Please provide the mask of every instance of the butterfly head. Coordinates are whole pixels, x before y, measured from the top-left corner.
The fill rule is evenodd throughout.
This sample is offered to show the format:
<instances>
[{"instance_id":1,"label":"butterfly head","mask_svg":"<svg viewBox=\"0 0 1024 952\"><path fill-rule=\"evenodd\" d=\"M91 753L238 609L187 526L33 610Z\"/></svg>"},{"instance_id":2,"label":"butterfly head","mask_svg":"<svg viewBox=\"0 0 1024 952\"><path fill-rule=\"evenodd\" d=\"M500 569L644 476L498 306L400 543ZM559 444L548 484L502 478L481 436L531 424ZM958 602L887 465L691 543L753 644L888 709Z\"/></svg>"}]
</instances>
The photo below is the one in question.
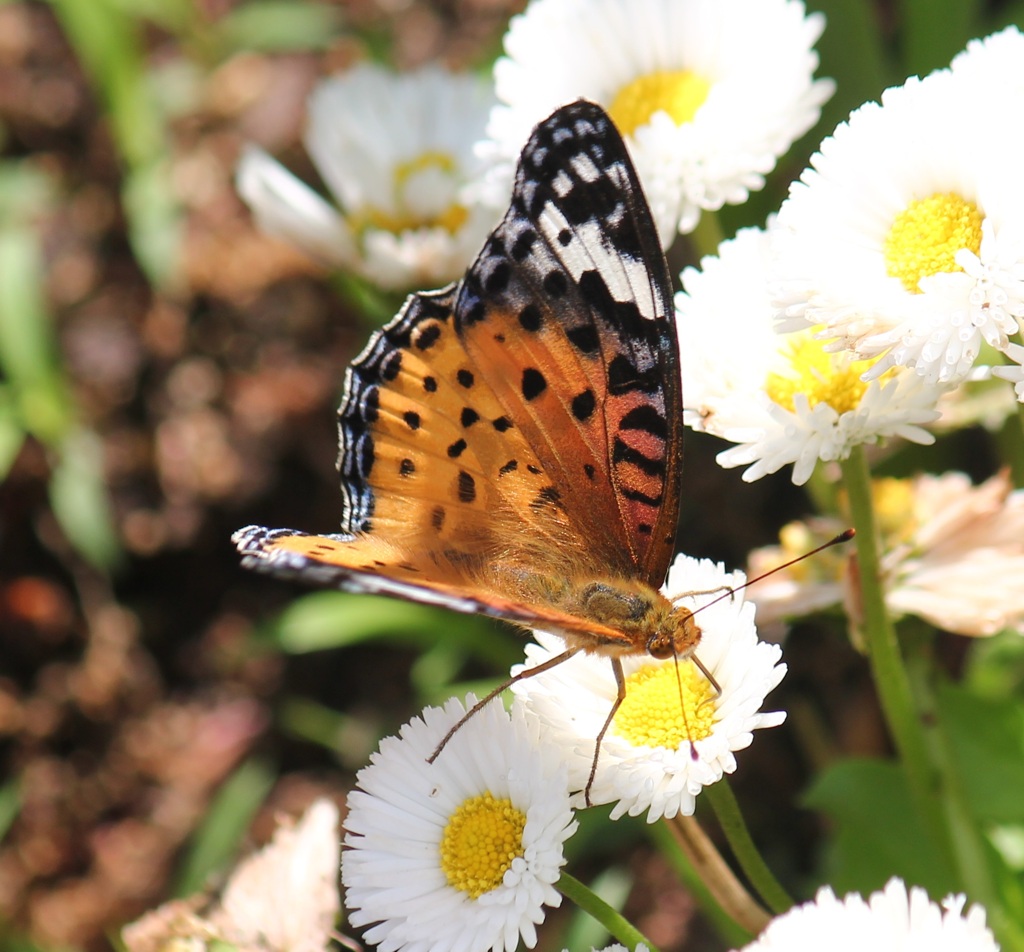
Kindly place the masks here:
<instances>
[{"instance_id":1,"label":"butterfly head","mask_svg":"<svg viewBox=\"0 0 1024 952\"><path fill-rule=\"evenodd\" d=\"M648 654L657 659L662 660L671 658L686 659L691 655L701 638L701 629L697 624L690 609L682 606L673 606L657 626L653 627L648 636L645 647Z\"/></svg>"}]
</instances>

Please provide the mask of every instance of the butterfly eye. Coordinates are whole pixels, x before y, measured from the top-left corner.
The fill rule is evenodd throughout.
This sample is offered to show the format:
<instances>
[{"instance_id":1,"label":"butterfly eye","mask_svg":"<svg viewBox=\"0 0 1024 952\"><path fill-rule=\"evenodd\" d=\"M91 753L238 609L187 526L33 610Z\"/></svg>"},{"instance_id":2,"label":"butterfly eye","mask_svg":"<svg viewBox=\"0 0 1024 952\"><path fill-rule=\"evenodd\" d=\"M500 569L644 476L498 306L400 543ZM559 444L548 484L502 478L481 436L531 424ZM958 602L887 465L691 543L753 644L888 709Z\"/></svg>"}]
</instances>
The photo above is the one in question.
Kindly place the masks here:
<instances>
[{"instance_id":1,"label":"butterfly eye","mask_svg":"<svg viewBox=\"0 0 1024 952\"><path fill-rule=\"evenodd\" d=\"M648 640L646 644L646 649L649 654L656 659L663 660L673 657L676 653L673 639L669 633L664 631L655 631Z\"/></svg>"}]
</instances>

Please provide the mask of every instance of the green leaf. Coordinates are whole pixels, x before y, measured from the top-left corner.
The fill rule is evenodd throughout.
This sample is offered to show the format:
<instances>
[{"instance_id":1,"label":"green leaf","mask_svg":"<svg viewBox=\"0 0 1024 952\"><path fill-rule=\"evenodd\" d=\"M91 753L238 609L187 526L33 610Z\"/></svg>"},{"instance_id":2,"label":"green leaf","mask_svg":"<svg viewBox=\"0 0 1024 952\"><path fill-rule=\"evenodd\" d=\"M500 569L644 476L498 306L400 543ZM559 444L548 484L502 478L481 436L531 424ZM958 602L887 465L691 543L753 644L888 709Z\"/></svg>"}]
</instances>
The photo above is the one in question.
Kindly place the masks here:
<instances>
[{"instance_id":1,"label":"green leaf","mask_svg":"<svg viewBox=\"0 0 1024 952\"><path fill-rule=\"evenodd\" d=\"M227 867L236 856L241 842L249 827L254 816L275 782L275 772L270 765L258 759L251 759L243 764L224 782L214 798L205 818L191 840L187 854L177 874L174 895L187 896L200 891L212 874Z\"/></svg>"},{"instance_id":2,"label":"green leaf","mask_svg":"<svg viewBox=\"0 0 1024 952\"><path fill-rule=\"evenodd\" d=\"M977 696L999 699L1015 695L1024 697L1024 638L1016 631L1008 630L989 638L973 639L963 684ZM1013 423L1020 429L1018 420L1014 419Z\"/></svg>"},{"instance_id":3,"label":"green leaf","mask_svg":"<svg viewBox=\"0 0 1024 952\"><path fill-rule=\"evenodd\" d=\"M52 323L45 304L43 288L44 274L39 238L31 228L13 225L0 230L0 335L0 367L10 383L10 391L24 428L51 446L60 440L71 424L72 410L57 360Z\"/></svg>"},{"instance_id":4,"label":"green leaf","mask_svg":"<svg viewBox=\"0 0 1024 952\"><path fill-rule=\"evenodd\" d=\"M609 944L610 938L608 931L602 924L581 909L576 909L559 942L560 947L571 949L599 949ZM591 891L615 910L622 911L633 884L633 877L622 866L612 866L599 874L589 885Z\"/></svg>"},{"instance_id":5,"label":"green leaf","mask_svg":"<svg viewBox=\"0 0 1024 952\"><path fill-rule=\"evenodd\" d=\"M343 767L355 771L365 765L384 732L366 716L354 716L340 712L307 698L292 696L283 699L275 714L282 730L306 742L320 745L332 753Z\"/></svg>"},{"instance_id":6,"label":"green leaf","mask_svg":"<svg viewBox=\"0 0 1024 952\"><path fill-rule=\"evenodd\" d=\"M294 50L319 50L328 48L338 35L341 28L341 18L338 11L324 4L305 3L297 4L290 0L258 0L237 7L215 25L223 55L241 51L280 52Z\"/></svg>"},{"instance_id":7,"label":"green leaf","mask_svg":"<svg viewBox=\"0 0 1024 952\"><path fill-rule=\"evenodd\" d=\"M18 781L14 779L10 779L0 787L0 841L2 841L6 833L17 817L21 807L21 799Z\"/></svg>"},{"instance_id":8,"label":"green leaf","mask_svg":"<svg viewBox=\"0 0 1024 952\"><path fill-rule=\"evenodd\" d=\"M178 254L182 230L179 205L168 172L169 147L165 127L167 117L160 107L160 98L148 74L141 20L118 0L50 0L78 57L105 106L111 125L114 139L127 166L123 196L132 248L151 282L165 290L178 275ZM161 10L169 17L180 16L180 10L169 2Z\"/></svg>"},{"instance_id":9,"label":"green leaf","mask_svg":"<svg viewBox=\"0 0 1024 952\"><path fill-rule=\"evenodd\" d=\"M948 66L952 58L982 29L979 15L982 4L977 0L903 0L903 67L906 74L923 76L932 70Z\"/></svg>"},{"instance_id":10,"label":"green leaf","mask_svg":"<svg viewBox=\"0 0 1024 952\"><path fill-rule=\"evenodd\" d=\"M183 245L184 225L182 211L172 186L169 160L164 156L153 161L138 164L125 175L123 197L131 246L136 258L150 280L158 288L171 291L181 276L181 249Z\"/></svg>"},{"instance_id":11,"label":"green leaf","mask_svg":"<svg viewBox=\"0 0 1024 952\"><path fill-rule=\"evenodd\" d=\"M120 554L103 471L102 448L97 436L83 429L76 429L63 439L58 448L59 457L51 476L49 491L52 510L62 530L75 549L97 568L104 570L112 570Z\"/></svg>"},{"instance_id":12,"label":"green leaf","mask_svg":"<svg viewBox=\"0 0 1024 952\"><path fill-rule=\"evenodd\" d=\"M505 667L516 660L516 653L509 648L510 639L497 636L493 626L482 619L471 616L457 616L440 609L390 598L327 591L309 594L297 600L261 631L261 639L286 652L296 654L348 646L375 640L425 649L439 643L454 646L483 660Z\"/></svg>"},{"instance_id":13,"label":"green leaf","mask_svg":"<svg viewBox=\"0 0 1024 952\"><path fill-rule=\"evenodd\" d=\"M168 31L179 35L186 34L190 28L194 29L197 13L194 3L189 0L109 0L110 5L124 16L138 21L145 20L157 25Z\"/></svg>"},{"instance_id":14,"label":"green leaf","mask_svg":"<svg viewBox=\"0 0 1024 952\"><path fill-rule=\"evenodd\" d=\"M947 730L971 811L980 822L1008 824L1024 822L1024 704L1018 699L1009 698L1001 700L980 697L961 687L945 685L938 693L942 721Z\"/></svg>"},{"instance_id":15,"label":"green leaf","mask_svg":"<svg viewBox=\"0 0 1024 952\"><path fill-rule=\"evenodd\" d=\"M821 65L816 75L834 78L837 86L837 93L823 108L822 127L829 131L840 121L846 119L850 111L868 100L877 99L883 90L894 81L902 82L904 77L896 79L884 56L884 43L880 30L877 7L862 0L813 0L808 7L823 12L826 17L826 28L817 45Z\"/></svg>"},{"instance_id":16,"label":"green leaf","mask_svg":"<svg viewBox=\"0 0 1024 952\"><path fill-rule=\"evenodd\" d=\"M4 228L16 226L34 224L37 218L51 209L56 200L56 186L52 176L34 167L28 160L22 161L8 160L0 163L0 220Z\"/></svg>"},{"instance_id":17,"label":"green leaf","mask_svg":"<svg viewBox=\"0 0 1024 952\"><path fill-rule=\"evenodd\" d=\"M5 479L27 435L18 416L15 412L8 389L0 384L0 483Z\"/></svg>"},{"instance_id":18,"label":"green leaf","mask_svg":"<svg viewBox=\"0 0 1024 952\"><path fill-rule=\"evenodd\" d=\"M990 27L983 32L985 33L992 32L1005 26L1016 25L1019 27L1024 27L1024 2L1021 0L1014 0L1014 1L998 8L998 14Z\"/></svg>"},{"instance_id":19,"label":"green leaf","mask_svg":"<svg viewBox=\"0 0 1024 952\"><path fill-rule=\"evenodd\" d=\"M65 32L83 66L103 100L111 120L114 137L123 156L132 165L149 161L166 149L161 119L150 100L145 74L145 56L140 22L109 0L50 0Z\"/></svg>"},{"instance_id":20,"label":"green leaf","mask_svg":"<svg viewBox=\"0 0 1024 952\"><path fill-rule=\"evenodd\" d=\"M850 891L865 893L881 888L892 875L900 876L907 882L922 886L934 897L941 897L958 888L956 877L946 864L941 852L922 827L908 791L903 772L897 764L868 760L849 760L831 766L821 774L805 797L806 805L823 812L832 820L835 830L830 846L825 880L840 894Z\"/></svg>"}]
</instances>

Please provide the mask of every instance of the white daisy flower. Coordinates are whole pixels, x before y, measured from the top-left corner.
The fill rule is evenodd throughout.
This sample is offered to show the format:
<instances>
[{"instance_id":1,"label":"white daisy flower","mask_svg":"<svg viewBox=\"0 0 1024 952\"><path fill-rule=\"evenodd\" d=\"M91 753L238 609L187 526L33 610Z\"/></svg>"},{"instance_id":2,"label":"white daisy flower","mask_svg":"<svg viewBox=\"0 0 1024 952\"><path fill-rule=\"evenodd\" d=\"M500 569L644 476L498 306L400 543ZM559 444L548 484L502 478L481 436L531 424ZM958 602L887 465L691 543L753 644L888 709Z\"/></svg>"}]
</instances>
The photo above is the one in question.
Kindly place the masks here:
<instances>
[{"instance_id":1,"label":"white daisy flower","mask_svg":"<svg viewBox=\"0 0 1024 952\"><path fill-rule=\"evenodd\" d=\"M240 160L236 185L262 227L333 265L352 271L386 289L435 286L460 277L499 217L500 208L466 197L483 168L472 147L483 133L494 95L487 81L471 74L453 74L435 65L397 75L377 65L365 64L320 84L310 97L306 145L316 167L339 206L333 206L256 147L248 147Z\"/></svg>"},{"instance_id":2,"label":"white daisy flower","mask_svg":"<svg viewBox=\"0 0 1024 952\"><path fill-rule=\"evenodd\" d=\"M439 952L456 949L462 952L513 952L520 941L532 949L537 939L535 926L544 920L544 906L558 907L561 897L554 887L564 863L563 843L577 828L570 808L566 772L558 749L540 743L538 729L517 704L509 715L498 700L486 706L456 731L432 765L427 762L441 740L467 710L454 698L442 708L429 708L402 728L399 737L387 738L357 777L358 788L349 796L342 873L349 923L358 927L370 925L364 937L382 952Z\"/></svg>"},{"instance_id":3,"label":"white daisy flower","mask_svg":"<svg viewBox=\"0 0 1024 952\"><path fill-rule=\"evenodd\" d=\"M894 616L914 615L943 630L967 636L988 636L1010 629L1024 634L1024 490L1015 490L1004 472L975 487L964 473L948 473L941 476L922 475L912 480L875 480L873 498L881 545L881 569L886 604ZM788 567L759 582L751 596L764 623L846 602L851 611L857 608L848 556L823 552L814 559ZM780 533L780 545L752 552L748 569L753 574L762 574L831 538L844 527L838 520L820 519L810 524L792 523Z\"/></svg>"},{"instance_id":4,"label":"white daisy flower","mask_svg":"<svg viewBox=\"0 0 1024 952\"><path fill-rule=\"evenodd\" d=\"M522 15L513 18L503 44L507 55L495 64L496 90L503 105L494 110L488 130L509 170L533 126L559 105L583 97L604 105L625 137L665 244L670 244L676 230L686 233L694 229L702 211L744 202L750 191L763 188L765 176L794 141L814 125L834 88L832 81L812 79L819 61L813 47L825 24L821 14L808 14L798 0L533 0Z\"/></svg>"},{"instance_id":5,"label":"white daisy flower","mask_svg":"<svg viewBox=\"0 0 1024 952\"><path fill-rule=\"evenodd\" d=\"M779 684L786 670L779 647L757 641L753 608L739 592L729 597L727 589L743 585L743 573L726 573L720 564L679 556L670 571L664 594L693 609L726 595L697 615L703 634L695 654L718 683L720 695L691 661L634 656L620 659L626 678L626 696L602 742L590 798L592 804L615 803L611 816L647 814L647 821L692 814L699 791L737 768L734 752L750 746L753 730L782 724L785 713L760 713L766 694ZM579 654L550 670L515 683L512 689L542 722L545 742L559 749L568 766L571 789L584 791L595 757L595 741L618 694L610 660L598 655ZM563 641L554 635L536 631L537 645L526 646L527 664L513 669L513 674L546 661L565 650ZM583 804L582 791L575 802Z\"/></svg>"},{"instance_id":6,"label":"white daisy flower","mask_svg":"<svg viewBox=\"0 0 1024 952\"><path fill-rule=\"evenodd\" d=\"M952 72L962 77L981 84L1000 83L1005 95L1018 101L1024 90L1024 35L1017 26L1010 26L1001 31L981 39L973 39L967 43L966 49L954 57L950 67Z\"/></svg>"},{"instance_id":7,"label":"white daisy flower","mask_svg":"<svg viewBox=\"0 0 1024 952\"><path fill-rule=\"evenodd\" d=\"M685 423L738 444L718 455L722 467L749 466L742 477L749 482L793 463L793 483L802 484L809 478L817 462L845 459L854 446L896 436L926 444L935 439L920 426L938 418L936 402L944 389L908 371L895 369L867 383L861 377L872 365L843 353L832 353L808 330L786 336L773 332L769 272L775 229L768 232L748 228L720 245L718 257L706 257L699 270L687 267L680 277L685 290L676 296L684 387Z\"/></svg>"},{"instance_id":8,"label":"white daisy flower","mask_svg":"<svg viewBox=\"0 0 1024 952\"><path fill-rule=\"evenodd\" d=\"M1014 363L1006 365L992 366L991 371L992 375L1008 380L1014 384L1014 391L1018 402L1024 403L1024 347L1011 341L1005 350L1006 355Z\"/></svg>"},{"instance_id":9,"label":"white daisy flower","mask_svg":"<svg viewBox=\"0 0 1024 952\"><path fill-rule=\"evenodd\" d=\"M860 952L865 949L883 949L889 952L913 952L924 948L934 952L998 952L998 946L986 923L985 909L975 904L965 911L966 899L963 895L950 896L940 905L931 901L921 887L908 888L900 879L892 878L883 890L871 894L866 900L853 892L839 900L828 886L821 888L813 901L796 907L772 920L757 940L744 947L743 952L810 952L826 946L836 952Z\"/></svg>"},{"instance_id":10,"label":"white daisy flower","mask_svg":"<svg viewBox=\"0 0 1024 952\"><path fill-rule=\"evenodd\" d=\"M773 292L781 328L821 327L820 338L837 338L832 347L853 349L860 357L884 356L867 374L874 378L894 366L906 366L932 382L958 382L968 374L984 342L1004 352L1024 313L1024 190L1013 157L1016 151L991 147L991 129L1001 123L1007 109L1024 107L1024 84L1001 83L998 70L977 69L982 53L974 50L962 70L942 70L884 92L880 102L862 105L825 140L779 212Z\"/></svg>"}]
</instances>

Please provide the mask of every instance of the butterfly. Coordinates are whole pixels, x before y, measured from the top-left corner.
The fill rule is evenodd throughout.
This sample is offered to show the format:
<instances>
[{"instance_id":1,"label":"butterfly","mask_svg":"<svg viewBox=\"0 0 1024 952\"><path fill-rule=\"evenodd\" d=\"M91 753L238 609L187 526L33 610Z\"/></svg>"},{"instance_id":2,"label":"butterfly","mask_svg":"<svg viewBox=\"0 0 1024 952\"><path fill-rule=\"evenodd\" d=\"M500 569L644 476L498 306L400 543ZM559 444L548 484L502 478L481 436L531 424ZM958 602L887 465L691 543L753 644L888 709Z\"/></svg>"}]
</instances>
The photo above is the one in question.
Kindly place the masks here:
<instances>
[{"instance_id":1,"label":"butterfly","mask_svg":"<svg viewBox=\"0 0 1024 952\"><path fill-rule=\"evenodd\" d=\"M412 294L397 316L375 335L349 368L339 412L342 533L322 535L248 525L232 537L247 567L356 592L383 594L554 632L565 638L565 652L512 679L537 674L582 651L609 657L619 696L597 740L597 749L625 693L622 656L690 657L702 634L690 612L659 593L672 557L680 499L682 413L678 347L668 269L646 199L621 137L602 107L583 100L561 107L534 129L519 159L510 208L460 282L437 291Z\"/></svg>"}]
</instances>

